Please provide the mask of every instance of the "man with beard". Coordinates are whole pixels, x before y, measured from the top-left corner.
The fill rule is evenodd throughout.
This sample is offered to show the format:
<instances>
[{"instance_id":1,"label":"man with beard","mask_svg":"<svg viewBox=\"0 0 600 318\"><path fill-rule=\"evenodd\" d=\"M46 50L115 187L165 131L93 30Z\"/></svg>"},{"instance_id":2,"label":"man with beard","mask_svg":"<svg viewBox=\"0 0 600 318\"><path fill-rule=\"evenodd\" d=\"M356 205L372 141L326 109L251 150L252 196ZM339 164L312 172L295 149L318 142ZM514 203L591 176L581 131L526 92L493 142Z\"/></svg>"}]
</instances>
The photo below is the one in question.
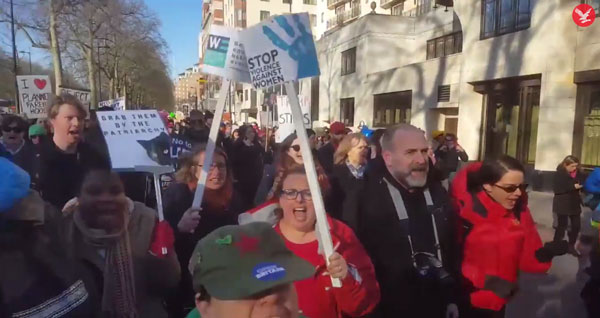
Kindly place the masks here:
<instances>
[{"instance_id":1,"label":"man with beard","mask_svg":"<svg viewBox=\"0 0 600 318\"><path fill-rule=\"evenodd\" d=\"M382 154L385 164L385 169L374 171L360 197L356 228L358 236L373 261L381 291L381 302L374 317L422 317L435 318L439 317L456 318L458 314L457 303L458 299L452 299L457 295L455 275L458 271L457 260L458 250L454 233L454 223L447 199L447 194L441 184L428 178L429 166L429 145L422 130L407 124L403 124L387 129L382 138Z\"/></svg>"},{"instance_id":2,"label":"man with beard","mask_svg":"<svg viewBox=\"0 0 600 318\"><path fill-rule=\"evenodd\" d=\"M168 317L161 300L172 288L176 287L180 277L180 268L173 247L174 239L172 230L165 221L157 222L154 211L138 202L133 202L125 196L122 184L117 174L106 170L92 170L84 180L74 210L64 218L64 239L69 257L77 263L79 272L88 291L98 317Z\"/></svg>"}]
</instances>

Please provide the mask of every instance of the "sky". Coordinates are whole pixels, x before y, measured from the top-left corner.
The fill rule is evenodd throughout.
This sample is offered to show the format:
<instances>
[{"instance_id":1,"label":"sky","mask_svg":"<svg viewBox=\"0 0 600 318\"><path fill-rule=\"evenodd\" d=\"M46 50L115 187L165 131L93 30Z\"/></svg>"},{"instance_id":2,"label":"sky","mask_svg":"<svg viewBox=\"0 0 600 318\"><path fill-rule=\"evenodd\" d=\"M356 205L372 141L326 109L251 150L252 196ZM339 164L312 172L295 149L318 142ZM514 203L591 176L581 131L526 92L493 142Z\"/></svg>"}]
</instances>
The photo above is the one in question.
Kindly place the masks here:
<instances>
[{"instance_id":1,"label":"sky","mask_svg":"<svg viewBox=\"0 0 600 318\"><path fill-rule=\"evenodd\" d=\"M167 43L169 48L169 58L170 74L173 79L180 73L184 72L187 68L191 67L198 62L198 36L201 29L202 7L202 0L143 0L150 9L155 12L161 21L161 25L160 32ZM51 58L47 51L42 49L31 48L31 44L22 33L17 32L17 46L19 51L31 51L32 60L46 66L51 63ZM1 29L2 35L1 41L2 45L10 45L9 29L4 24ZM27 59L29 57L24 54L19 54ZM7 53L12 54L10 47Z\"/></svg>"},{"instance_id":2,"label":"sky","mask_svg":"<svg viewBox=\"0 0 600 318\"><path fill-rule=\"evenodd\" d=\"M198 36L201 29L202 0L144 0L147 6L158 15L161 21L161 25L160 32L168 44L170 52L169 55L169 63L171 70L171 77L173 78L198 62Z\"/></svg>"}]
</instances>

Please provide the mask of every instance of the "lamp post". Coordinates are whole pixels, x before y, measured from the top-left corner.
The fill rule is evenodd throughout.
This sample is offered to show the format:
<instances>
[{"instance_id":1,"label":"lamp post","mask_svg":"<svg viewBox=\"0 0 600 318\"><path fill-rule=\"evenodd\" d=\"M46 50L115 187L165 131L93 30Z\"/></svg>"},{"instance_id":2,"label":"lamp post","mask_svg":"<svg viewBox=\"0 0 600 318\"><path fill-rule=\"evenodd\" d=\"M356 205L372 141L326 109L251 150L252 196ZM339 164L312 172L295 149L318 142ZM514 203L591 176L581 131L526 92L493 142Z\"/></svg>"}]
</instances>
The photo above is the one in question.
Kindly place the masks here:
<instances>
[{"instance_id":1,"label":"lamp post","mask_svg":"<svg viewBox=\"0 0 600 318\"><path fill-rule=\"evenodd\" d=\"M32 69L31 56L31 52L29 51L19 51L19 53L23 54L27 54L29 59L29 74L32 75Z\"/></svg>"},{"instance_id":2,"label":"lamp post","mask_svg":"<svg viewBox=\"0 0 600 318\"><path fill-rule=\"evenodd\" d=\"M16 37L15 32L14 9L13 0L10 0L11 27L12 40L13 58L13 65L15 78L14 82L15 86L15 103L17 107L17 113L20 113L20 105L19 98L17 77L18 73L17 56Z\"/></svg>"}]
</instances>

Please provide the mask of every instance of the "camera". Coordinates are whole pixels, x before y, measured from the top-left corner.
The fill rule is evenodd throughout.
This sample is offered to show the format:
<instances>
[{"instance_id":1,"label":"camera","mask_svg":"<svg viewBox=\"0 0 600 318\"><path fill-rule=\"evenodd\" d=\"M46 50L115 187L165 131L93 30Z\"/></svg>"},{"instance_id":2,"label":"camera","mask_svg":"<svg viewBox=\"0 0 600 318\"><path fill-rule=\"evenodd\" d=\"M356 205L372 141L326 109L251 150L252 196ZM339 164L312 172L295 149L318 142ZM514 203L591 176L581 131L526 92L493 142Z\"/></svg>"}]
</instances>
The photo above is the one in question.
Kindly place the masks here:
<instances>
[{"instance_id":1,"label":"camera","mask_svg":"<svg viewBox=\"0 0 600 318\"><path fill-rule=\"evenodd\" d=\"M412 255L414 269L415 269L419 277L429 279L437 282L443 284L450 283L454 282L452 276L445 270L441 261L434 255L430 253L424 252L417 252Z\"/></svg>"}]
</instances>

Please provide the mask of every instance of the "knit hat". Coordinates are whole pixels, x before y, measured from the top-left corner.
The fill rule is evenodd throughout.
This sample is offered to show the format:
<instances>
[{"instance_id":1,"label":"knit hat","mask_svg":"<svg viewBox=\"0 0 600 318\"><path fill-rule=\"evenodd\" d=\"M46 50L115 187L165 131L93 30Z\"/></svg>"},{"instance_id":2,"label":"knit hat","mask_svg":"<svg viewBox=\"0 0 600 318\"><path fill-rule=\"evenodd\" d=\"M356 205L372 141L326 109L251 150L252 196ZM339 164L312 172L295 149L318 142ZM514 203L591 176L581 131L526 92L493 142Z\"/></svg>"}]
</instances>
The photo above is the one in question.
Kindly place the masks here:
<instances>
[{"instance_id":1,"label":"knit hat","mask_svg":"<svg viewBox=\"0 0 600 318\"><path fill-rule=\"evenodd\" d=\"M25 197L29 192L30 182L30 178L29 174L6 158L0 157L0 174L3 178L0 178L0 213L8 211L14 206L16 202Z\"/></svg>"},{"instance_id":2,"label":"knit hat","mask_svg":"<svg viewBox=\"0 0 600 318\"><path fill-rule=\"evenodd\" d=\"M30 137L37 136L43 136L47 134L47 133L44 127L38 124L34 124L29 127L29 135Z\"/></svg>"},{"instance_id":3,"label":"knit hat","mask_svg":"<svg viewBox=\"0 0 600 318\"><path fill-rule=\"evenodd\" d=\"M432 138L435 139L441 136L445 135L445 132L440 130L434 130L432 133Z\"/></svg>"},{"instance_id":4,"label":"knit hat","mask_svg":"<svg viewBox=\"0 0 600 318\"><path fill-rule=\"evenodd\" d=\"M210 295L221 300L238 300L247 298L272 288L311 277L315 273L315 269L311 264L295 255L287 248L283 240L270 224L262 222L255 222L245 225L234 225L222 227L212 232L198 242L190 260L190 265L193 276L193 286L195 291L199 291L202 285Z\"/></svg>"}]
</instances>

